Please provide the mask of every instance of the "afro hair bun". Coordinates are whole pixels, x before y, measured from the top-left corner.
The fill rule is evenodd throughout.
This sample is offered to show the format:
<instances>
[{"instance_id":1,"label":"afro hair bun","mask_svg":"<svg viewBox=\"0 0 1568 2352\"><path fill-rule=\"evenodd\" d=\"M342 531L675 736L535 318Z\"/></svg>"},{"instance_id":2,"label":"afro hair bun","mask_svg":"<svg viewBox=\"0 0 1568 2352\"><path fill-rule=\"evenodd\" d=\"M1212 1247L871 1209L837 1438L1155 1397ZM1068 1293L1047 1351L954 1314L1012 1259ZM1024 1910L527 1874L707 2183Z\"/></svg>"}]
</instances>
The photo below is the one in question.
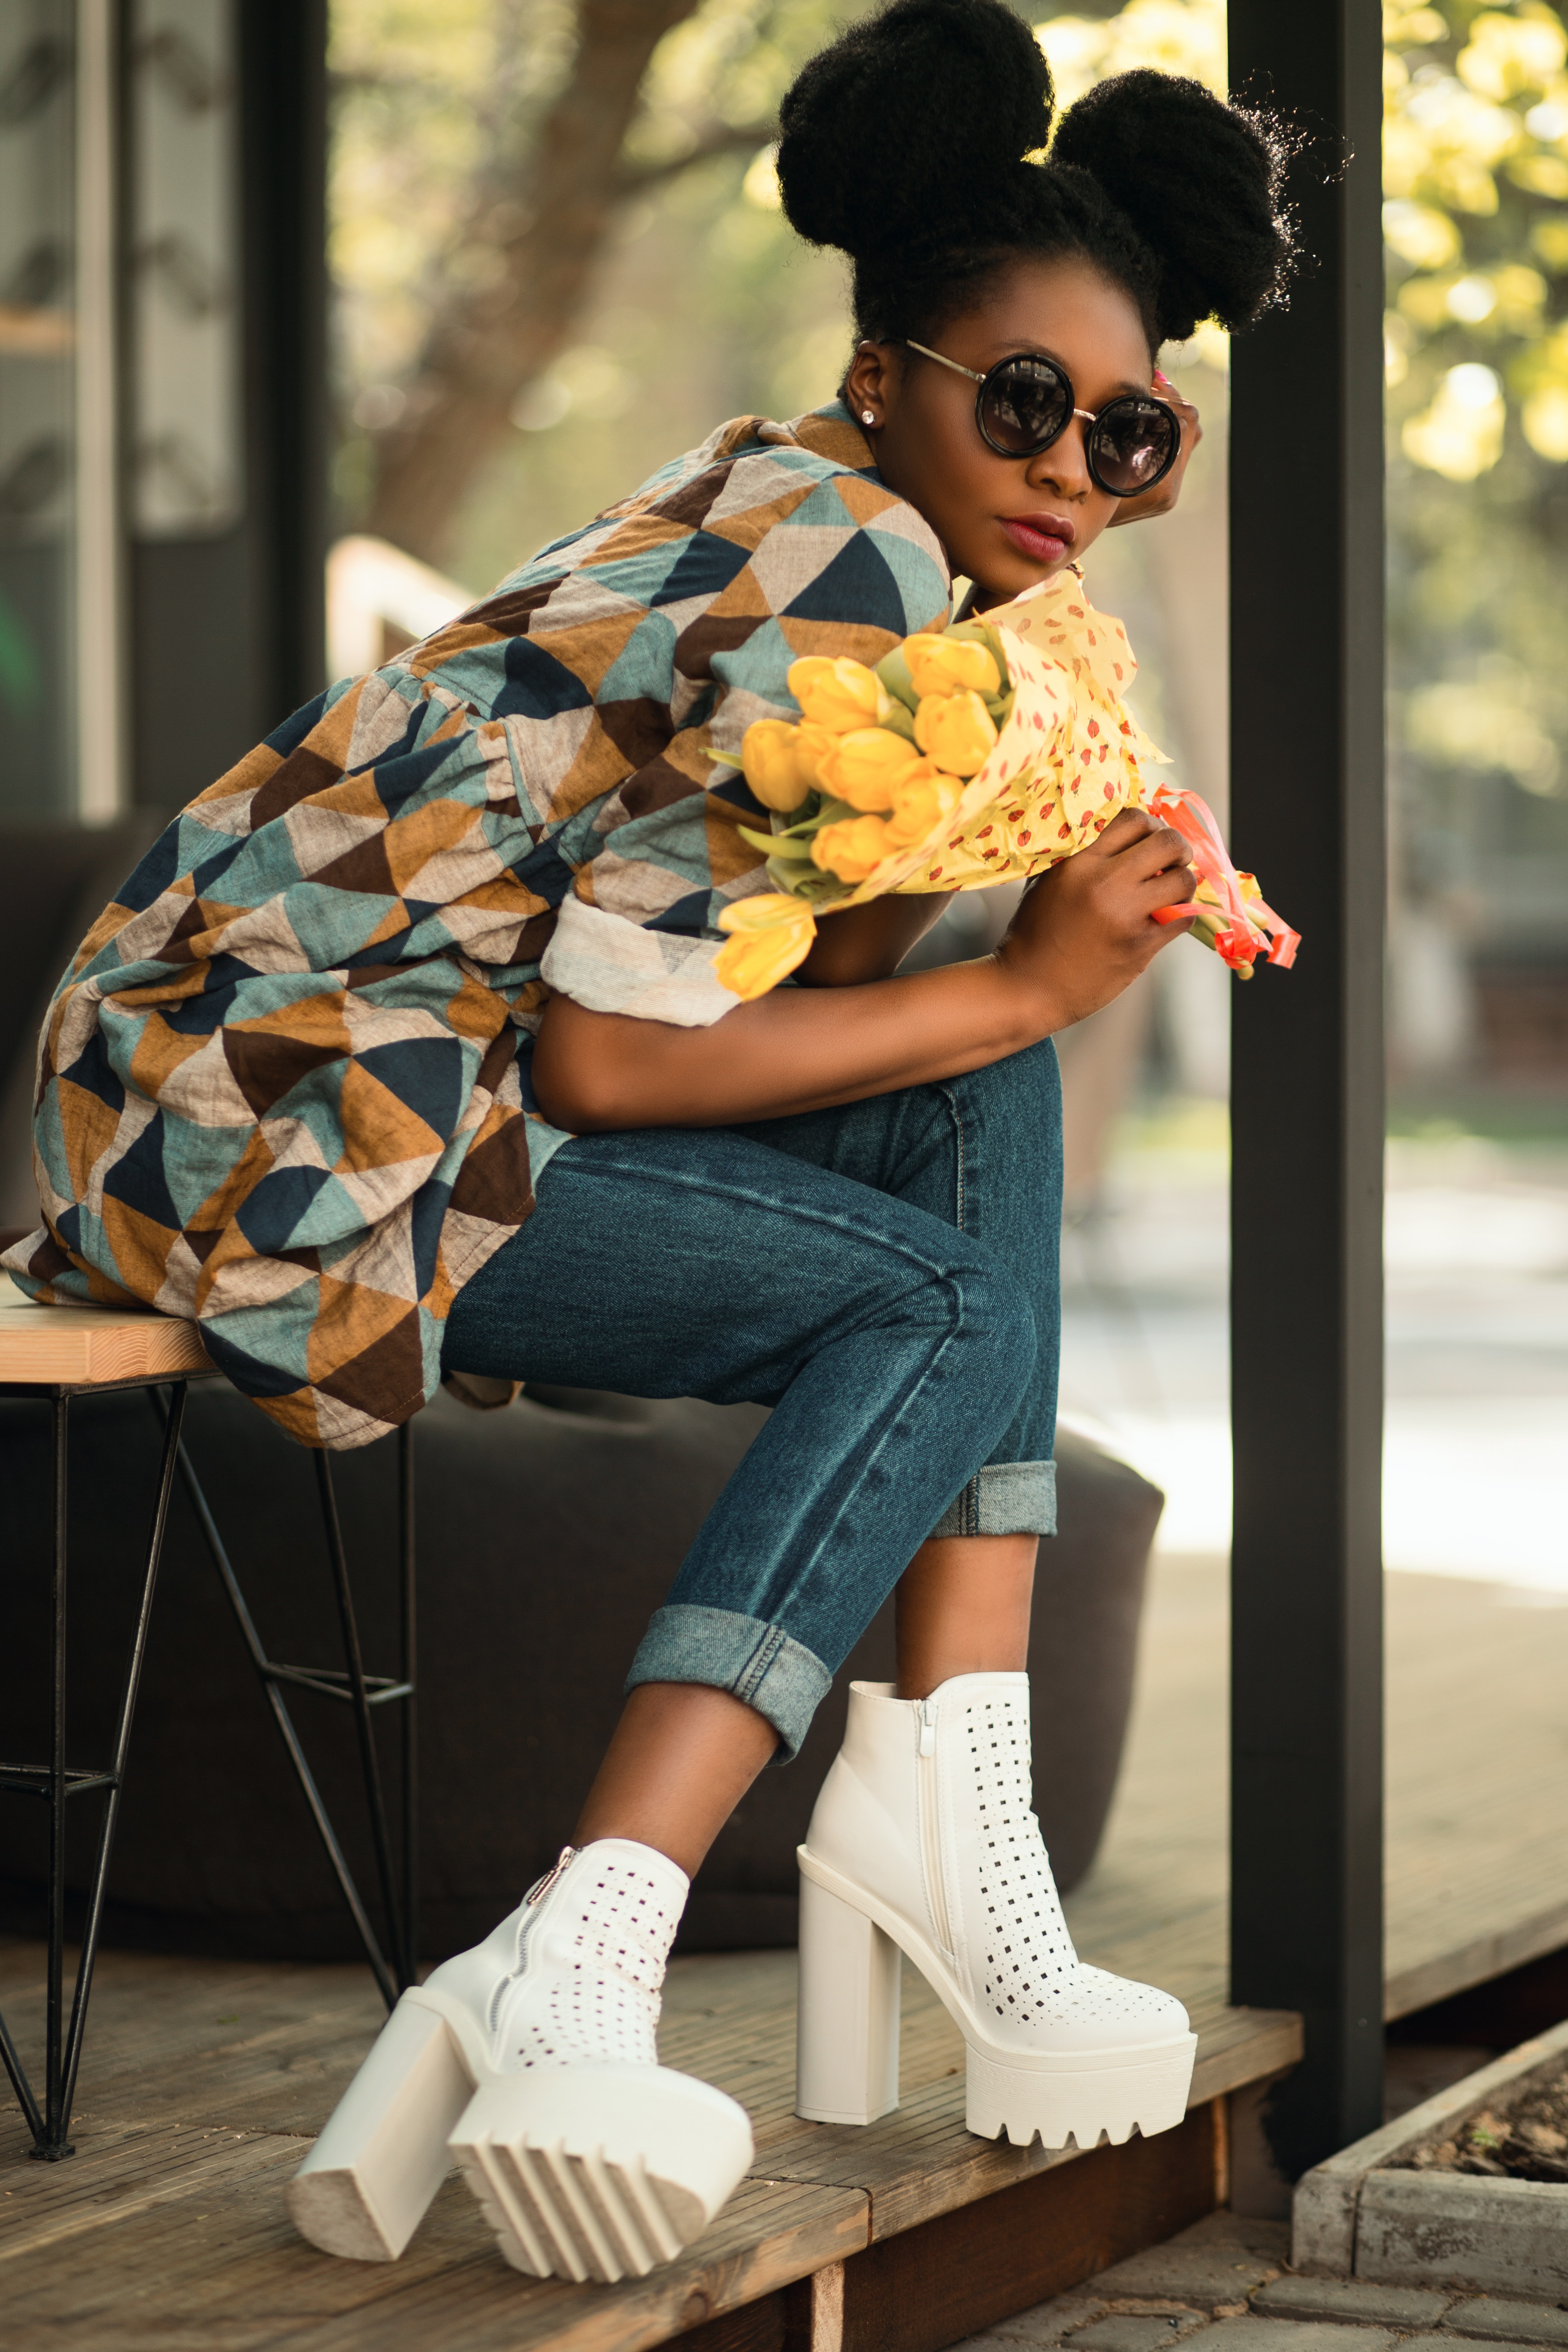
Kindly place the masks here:
<instances>
[{"instance_id":1,"label":"afro hair bun","mask_svg":"<svg viewBox=\"0 0 1568 2352\"><path fill-rule=\"evenodd\" d=\"M1152 348L1188 337L1204 318L1242 327L1279 294L1295 258L1291 223L1279 200L1285 168L1299 142L1277 118L1229 106L1195 81L1142 68L1094 86L1063 115L1046 162L1035 161L1050 141L1054 95L1047 60L1027 22L1003 0L890 0L807 63L783 101L777 165L785 216L804 238L853 257L857 331L874 340L926 337L980 292L984 279L1016 253L1084 257L1132 294Z\"/></svg>"},{"instance_id":2,"label":"afro hair bun","mask_svg":"<svg viewBox=\"0 0 1568 2352\"><path fill-rule=\"evenodd\" d=\"M858 258L888 250L912 234L929 236L936 224L953 240L994 235L998 186L1017 178L1023 157L1048 142L1054 97L1048 67L1029 26L1004 0L891 0L891 5L854 26L806 64L783 101L777 167L785 215L799 234L813 244L841 248Z\"/></svg>"},{"instance_id":3,"label":"afro hair bun","mask_svg":"<svg viewBox=\"0 0 1568 2352\"><path fill-rule=\"evenodd\" d=\"M1089 174L1136 230L1160 267L1156 306L1161 339L1184 340L1201 320L1214 317L1228 329L1245 326L1264 309L1279 289L1291 253L1289 230L1279 215L1279 188L1291 147L1279 124L1226 104L1196 81L1138 68L1093 86L1062 116L1052 152L1052 164L1075 166Z\"/></svg>"}]
</instances>

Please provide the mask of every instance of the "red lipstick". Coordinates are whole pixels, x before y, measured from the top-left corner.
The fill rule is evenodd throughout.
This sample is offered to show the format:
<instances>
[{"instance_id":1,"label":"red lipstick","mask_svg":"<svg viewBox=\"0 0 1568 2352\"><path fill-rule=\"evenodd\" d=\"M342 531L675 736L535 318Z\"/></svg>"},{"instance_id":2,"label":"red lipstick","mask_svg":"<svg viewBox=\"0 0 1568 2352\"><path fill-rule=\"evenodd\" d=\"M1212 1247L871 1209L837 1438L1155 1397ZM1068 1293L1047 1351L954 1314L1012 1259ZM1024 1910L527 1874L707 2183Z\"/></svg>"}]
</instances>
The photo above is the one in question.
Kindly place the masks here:
<instances>
[{"instance_id":1,"label":"red lipstick","mask_svg":"<svg viewBox=\"0 0 1568 2352\"><path fill-rule=\"evenodd\" d=\"M1076 540L1076 528L1069 519L1046 511L1030 514L1001 518L1002 527L1017 551L1031 562L1052 565L1061 561Z\"/></svg>"}]
</instances>

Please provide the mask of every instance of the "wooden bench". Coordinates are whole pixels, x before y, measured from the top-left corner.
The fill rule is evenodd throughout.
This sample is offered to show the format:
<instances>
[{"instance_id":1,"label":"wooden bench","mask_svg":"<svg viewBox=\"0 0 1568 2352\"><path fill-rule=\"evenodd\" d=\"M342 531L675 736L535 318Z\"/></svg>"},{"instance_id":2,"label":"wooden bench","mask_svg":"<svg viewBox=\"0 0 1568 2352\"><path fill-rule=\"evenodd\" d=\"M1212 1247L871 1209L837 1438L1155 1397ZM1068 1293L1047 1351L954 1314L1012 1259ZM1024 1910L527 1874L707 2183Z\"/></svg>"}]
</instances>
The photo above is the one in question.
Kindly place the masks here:
<instances>
[{"instance_id":1,"label":"wooden bench","mask_svg":"<svg viewBox=\"0 0 1568 2352\"><path fill-rule=\"evenodd\" d=\"M44 1762L0 1761L0 1790L44 1800L49 1810L45 2049L41 2100L29 2081L4 2018L0 2016L0 2053L34 2140L33 2155L48 2162L73 2154L68 2133L115 1832L161 1555L176 1475L196 1517L387 2008L415 1975L416 1958L414 1524L411 1431L397 1433L402 1654L395 1677L365 1674L329 1456L312 1455L343 1649L342 1668L303 1667L275 1663L267 1654L183 1438L189 1382L219 1378L194 1321L143 1310L91 1306L40 1306L0 1275L0 1400L50 1404L52 1611L49 1674L49 1754ZM150 1395L149 1437L160 1449L156 1496L141 1562L138 1614L129 1647L110 1761L100 1768L67 1763L68 1548L68 1532L71 1406L79 1398L134 1390ZM302 1687L353 1706L391 1956L384 1954L323 1802L283 1695L285 1686ZM67 1814L70 1800L88 1793L104 1798L68 2021L65 1995ZM395 1701L404 1706L400 1868L395 1872L373 1725L373 1709Z\"/></svg>"}]
</instances>

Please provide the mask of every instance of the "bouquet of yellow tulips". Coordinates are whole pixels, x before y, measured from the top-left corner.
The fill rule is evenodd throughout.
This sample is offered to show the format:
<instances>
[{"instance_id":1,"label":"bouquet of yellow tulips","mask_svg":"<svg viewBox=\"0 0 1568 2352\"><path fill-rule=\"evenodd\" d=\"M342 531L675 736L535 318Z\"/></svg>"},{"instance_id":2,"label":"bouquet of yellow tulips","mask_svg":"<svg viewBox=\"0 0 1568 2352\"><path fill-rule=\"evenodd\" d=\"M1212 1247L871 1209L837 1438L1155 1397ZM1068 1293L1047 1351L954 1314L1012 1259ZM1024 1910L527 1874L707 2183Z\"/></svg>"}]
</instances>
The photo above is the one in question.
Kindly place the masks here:
<instances>
[{"instance_id":1,"label":"bouquet of yellow tulips","mask_svg":"<svg viewBox=\"0 0 1568 2352\"><path fill-rule=\"evenodd\" d=\"M760 719L745 731L742 769L752 794L772 814L770 834L741 828L743 839L764 852L773 891L741 898L719 919L729 937L715 963L716 978L743 1000L765 994L809 953L818 916L886 894L981 887L1037 875L1084 847L1123 806L1141 806L1175 824L1193 846L1200 911L1192 928L1245 978L1259 955L1288 967L1299 940L1263 901L1255 880L1233 867L1211 814L1195 793L1145 782L1143 763L1162 760L1123 703L1136 667L1121 624L1093 611L1075 574L1047 583L993 617L910 636L873 669L851 658L809 656L792 665L787 678L801 720Z\"/></svg>"}]
</instances>

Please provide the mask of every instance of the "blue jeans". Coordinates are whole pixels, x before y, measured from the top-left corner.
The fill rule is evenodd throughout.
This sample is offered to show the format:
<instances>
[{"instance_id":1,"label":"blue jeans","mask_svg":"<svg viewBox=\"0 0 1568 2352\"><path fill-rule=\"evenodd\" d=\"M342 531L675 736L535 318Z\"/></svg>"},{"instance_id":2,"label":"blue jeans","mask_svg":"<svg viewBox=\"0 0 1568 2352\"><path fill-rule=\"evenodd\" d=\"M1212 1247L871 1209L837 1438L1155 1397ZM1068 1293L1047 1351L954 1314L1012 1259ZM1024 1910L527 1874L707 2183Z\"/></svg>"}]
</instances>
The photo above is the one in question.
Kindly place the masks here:
<instances>
[{"instance_id":1,"label":"blue jeans","mask_svg":"<svg viewBox=\"0 0 1568 2352\"><path fill-rule=\"evenodd\" d=\"M1054 1533L1061 1153L1060 1089L1049 1040L970 1075L830 1109L727 1129L652 1129L577 1137L559 1149L542 1175L534 1214L457 1297L446 1327L447 1369L657 1397L765 1402L774 1409L710 1513L635 1658L628 1682L699 1682L731 1691L765 1716L793 1757L833 1675L925 1538L934 1534Z\"/></svg>"}]
</instances>

